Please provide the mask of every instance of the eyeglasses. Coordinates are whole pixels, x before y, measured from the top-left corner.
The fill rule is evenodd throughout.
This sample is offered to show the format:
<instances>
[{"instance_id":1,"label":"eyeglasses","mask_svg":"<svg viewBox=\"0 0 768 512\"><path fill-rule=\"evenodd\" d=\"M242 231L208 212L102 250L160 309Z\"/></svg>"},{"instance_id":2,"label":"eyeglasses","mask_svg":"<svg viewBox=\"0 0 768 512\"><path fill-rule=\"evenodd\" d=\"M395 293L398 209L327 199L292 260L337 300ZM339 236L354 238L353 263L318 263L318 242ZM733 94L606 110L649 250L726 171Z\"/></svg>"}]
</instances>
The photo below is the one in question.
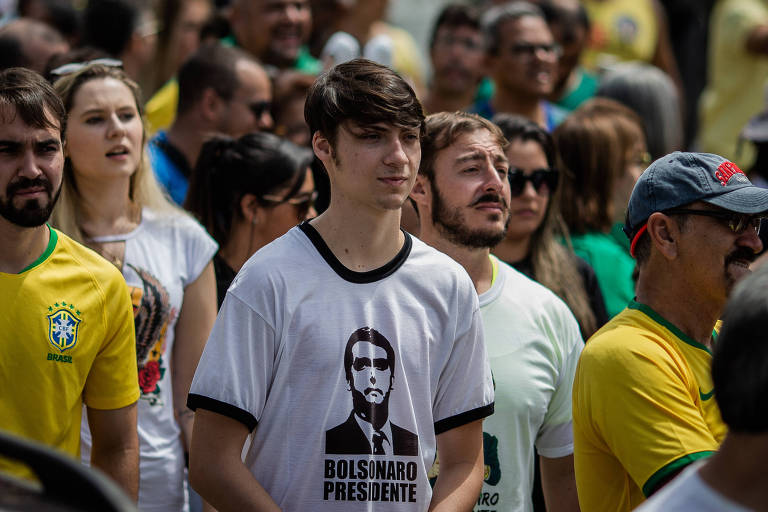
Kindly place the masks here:
<instances>
[{"instance_id":1,"label":"eyeglasses","mask_svg":"<svg viewBox=\"0 0 768 512\"><path fill-rule=\"evenodd\" d=\"M267 101L258 101L256 102L251 102L247 103L248 107L257 119L261 118L265 113L271 111L272 106L271 102Z\"/></svg>"},{"instance_id":2,"label":"eyeglasses","mask_svg":"<svg viewBox=\"0 0 768 512\"><path fill-rule=\"evenodd\" d=\"M523 43L516 43L510 47L510 51L513 55L530 58L536 55L540 51L556 57L560 57L562 53L562 48L556 43L543 44Z\"/></svg>"},{"instance_id":3,"label":"eyeglasses","mask_svg":"<svg viewBox=\"0 0 768 512\"><path fill-rule=\"evenodd\" d=\"M661 212L670 215L674 214L687 215L697 215L715 218L725 223L734 234L742 234L750 227L754 230L756 234L759 234L761 221L763 217L750 214L746 214L734 212L677 208Z\"/></svg>"},{"instance_id":4,"label":"eyeglasses","mask_svg":"<svg viewBox=\"0 0 768 512\"><path fill-rule=\"evenodd\" d=\"M510 185L510 191L513 198L522 194L525 188L526 182L530 182L533 186L536 192L540 194L544 185L546 185L549 192L554 192L557 186L559 179L559 173L556 169L545 168L537 169L526 175L523 170L516 168L511 168L508 174L508 178Z\"/></svg>"},{"instance_id":5,"label":"eyeglasses","mask_svg":"<svg viewBox=\"0 0 768 512\"><path fill-rule=\"evenodd\" d=\"M459 45L460 48L468 52L477 53L483 51L483 43L481 38L459 37L448 34L442 34L435 37L434 45L445 48L449 48L455 45Z\"/></svg>"},{"instance_id":6,"label":"eyeglasses","mask_svg":"<svg viewBox=\"0 0 768 512\"><path fill-rule=\"evenodd\" d=\"M313 192L285 198L268 194L261 196L261 200L276 206L282 204L290 204L296 207L297 214L298 218L302 220L305 219L310 209L314 204L318 196L318 191L313 191Z\"/></svg>"},{"instance_id":7,"label":"eyeglasses","mask_svg":"<svg viewBox=\"0 0 768 512\"><path fill-rule=\"evenodd\" d=\"M62 77L79 71L91 65L102 65L108 67L118 68L123 69L123 64L121 60L109 58L100 58L98 59L76 63L68 63L51 70L49 74L56 77Z\"/></svg>"}]
</instances>

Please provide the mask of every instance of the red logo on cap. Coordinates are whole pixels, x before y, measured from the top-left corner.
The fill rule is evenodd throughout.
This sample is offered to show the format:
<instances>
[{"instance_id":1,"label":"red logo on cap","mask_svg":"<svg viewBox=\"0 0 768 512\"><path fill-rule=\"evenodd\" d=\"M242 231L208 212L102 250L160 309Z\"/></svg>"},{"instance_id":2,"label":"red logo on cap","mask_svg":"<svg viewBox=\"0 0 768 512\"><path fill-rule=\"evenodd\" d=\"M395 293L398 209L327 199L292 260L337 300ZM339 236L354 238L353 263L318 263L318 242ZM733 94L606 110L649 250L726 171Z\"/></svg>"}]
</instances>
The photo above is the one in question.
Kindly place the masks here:
<instances>
[{"instance_id":1,"label":"red logo on cap","mask_svg":"<svg viewBox=\"0 0 768 512\"><path fill-rule=\"evenodd\" d=\"M715 176L720 182L722 186L726 186L729 180L736 174L740 174L744 175L744 173L734 162L726 161L719 165L718 170L715 174Z\"/></svg>"}]
</instances>

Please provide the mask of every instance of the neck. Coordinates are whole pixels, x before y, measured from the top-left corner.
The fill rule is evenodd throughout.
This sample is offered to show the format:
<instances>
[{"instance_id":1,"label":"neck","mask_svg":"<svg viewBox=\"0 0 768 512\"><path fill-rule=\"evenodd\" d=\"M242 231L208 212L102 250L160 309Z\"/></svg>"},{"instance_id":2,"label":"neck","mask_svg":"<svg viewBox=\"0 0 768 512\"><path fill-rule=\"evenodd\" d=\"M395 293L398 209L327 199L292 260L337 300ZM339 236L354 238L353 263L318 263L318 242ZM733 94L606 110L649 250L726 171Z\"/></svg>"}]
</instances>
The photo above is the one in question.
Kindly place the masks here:
<instances>
[{"instance_id":1,"label":"neck","mask_svg":"<svg viewBox=\"0 0 768 512\"><path fill-rule=\"evenodd\" d=\"M391 261L403 246L404 236L400 230L400 209L388 210L384 212L367 210L363 208L352 209L335 202L332 194L331 203L325 212L311 221L311 225L316 229L335 256L344 266L353 271L362 272L376 269Z\"/></svg>"},{"instance_id":2,"label":"neck","mask_svg":"<svg viewBox=\"0 0 768 512\"><path fill-rule=\"evenodd\" d=\"M267 243L260 235L253 224L246 221L240 221L233 224L232 231L226 244L221 247L219 254L224 260L235 272L239 272L243 265L251 255Z\"/></svg>"},{"instance_id":3,"label":"neck","mask_svg":"<svg viewBox=\"0 0 768 512\"><path fill-rule=\"evenodd\" d=\"M167 131L167 135L169 142L181 152L186 159L189 166L193 168L196 163L203 144L209 137L212 131L201 129L205 124L203 121L195 116L184 116L177 119Z\"/></svg>"},{"instance_id":4,"label":"neck","mask_svg":"<svg viewBox=\"0 0 768 512\"><path fill-rule=\"evenodd\" d=\"M433 86L428 92L428 94L423 103L425 111L429 113L446 112L453 112L463 110L473 103L476 89L472 88L461 93L453 94L443 92Z\"/></svg>"},{"instance_id":5,"label":"neck","mask_svg":"<svg viewBox=\"0 0 768 512\"><path fill-rule=\"evenodd\" d=\"M754 434L738 434L731 432L727 435L720 448L700 470L700 476L708 485L731 500L738 503L751 510L762 511L768 510L768 500L766 500L766 488L768 488L768 475L765 471L765 461L768 456L768 434L764 433Z\"/></svg>"},{"instance_id":6,"label":"neck","mask_svg":"<svg viewBox=\"0 0 768 512\"><path fill-rule=\"evenodd\" d=\"M641 270L638 280L636 293L638 302L645 304L657 312L687 335L697 342L710 348L712 347L712 331L721 314L723 304L713 304L712 301L703 300L699 294L674 277L681 272L667 270L661 271L655 271L651 261L645 263L647 268Z\"/></svg>"},{"instance_id":7,"label":"neck","mask_svg":"<svg viewBox=\"0 0 768 512\"><path fill-rule=\"evenodd\" d=\"M523 95L515 92L497 88L491 101L492 106L495 112L501 112L519 114L537 123L542 127L546 127L546 115L541 103L541 99L536 97Z\"/></svg>"},{"instance_id":8,"label":"neck","mask_svg":"<svg viewBox=\"0 0 768 512\"><path fill-rule=\"evenodd\" d=\"M420 217L422 229L420 233L420 239L431 246L449 256L464 267L472 280L478 295L490 290L493 276L493 267L489 257L490 253L490 248L471 248L450 242L439 233L435 225L428 218Z\"/></svg>"},{"instance_id":9,"label":"neck","mask_svg":"<svg viewBox=\"0 0 768 512\"><path fill-rule=\"evenodd\" d=\"M503 240L500 244L493 248L493 254L503 261L510 263L516 263L523 260L529 255L530 247L530 236L522 238L514 239L508 237Z\"/></svg>"},{"instance_id":10,"label":"neck","mask_svg":"<svg viewBox=\"0 0 768 512\"><path fill-rule=\"evenodd\" d=\"M50 233L46 225L30 228L21 227L0 218L0 245L3 249L0 253L0 272L12 274L18 273L34 262L45 250L49 242Z\"/></svg>"},{"instance_id":11,"label":"neck","mask_svg":"<svg viewBox=\"0 0 768 512\"><path fill-rule=\"evenodd\" d=\"M128 177L119 179L111 179L98 182L82 180L76 183L79 192L78 217L78 223L88 237L92 237L126 233L132 231L138 224L136 207L129 197L130 181Z\"/></svg>"}]
</instances>

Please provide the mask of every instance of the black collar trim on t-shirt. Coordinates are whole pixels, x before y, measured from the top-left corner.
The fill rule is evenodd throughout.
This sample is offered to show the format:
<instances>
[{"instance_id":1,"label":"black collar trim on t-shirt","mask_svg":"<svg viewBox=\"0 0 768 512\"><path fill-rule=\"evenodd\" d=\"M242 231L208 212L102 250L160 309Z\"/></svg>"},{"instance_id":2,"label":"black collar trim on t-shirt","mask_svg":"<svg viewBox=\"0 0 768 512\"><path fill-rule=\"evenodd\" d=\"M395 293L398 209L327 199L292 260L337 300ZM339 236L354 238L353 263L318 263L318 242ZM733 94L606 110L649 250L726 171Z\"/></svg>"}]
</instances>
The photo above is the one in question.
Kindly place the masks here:
<instances>
[{"instance_id":1,"label":"black collar trim on t-shirt","mask_svg":"<svg viewBox=\"0 0 768 512\"><path fill-rule=\"evenodd\" d=\"M336 257L327 245L315 228L309 224L309 221L304 221L299 226L331 268L342 278L350 282L358 284L371 283L386 278L392 274L407 260L412 248L412 242L411 235L401 229L405 238L403 246L394 258L384 265L374 270L363 272L359 272L353 271L344 266Z\"/></svg>"}]
</instances>

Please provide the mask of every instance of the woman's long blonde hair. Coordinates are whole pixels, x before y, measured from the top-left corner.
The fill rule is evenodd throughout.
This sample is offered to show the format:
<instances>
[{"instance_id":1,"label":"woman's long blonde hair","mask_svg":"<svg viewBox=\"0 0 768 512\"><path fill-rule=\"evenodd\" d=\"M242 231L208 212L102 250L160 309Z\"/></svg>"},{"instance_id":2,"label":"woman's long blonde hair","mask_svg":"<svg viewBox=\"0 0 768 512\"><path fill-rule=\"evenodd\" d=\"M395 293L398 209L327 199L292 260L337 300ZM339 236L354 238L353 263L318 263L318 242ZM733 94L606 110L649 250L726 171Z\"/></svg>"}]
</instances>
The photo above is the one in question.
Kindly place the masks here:
<instances>
[{"instance_id":1,"label":"woman's long blonde hair","mask_svg":"<svg viewBox=\"0 0 768 512\"><path fill-rule=\"evenodd\" d=\"M112 78L124 83L132 93L144 128L142 136L142 157L136 170L130 178L129 197L132 202L139 207L148 207L159 213L168 213L181 211L168 200L156 180L150 164L146 149L147 131L143 113L141 93L139 86L125 74L122 69L101 64L89 64L78 71L58 79L54 84L54 88L62 99L68 116L71 111L75 96L80 87L90 80ZM51 224L79 242L85 243L87 238L80 225L81 217L79 209L82 199L76 185L71 160L67 157L65 162L60 196L51 217ZM66 135L66 126L62 131Z\"/></svg>"}]
</instances>

